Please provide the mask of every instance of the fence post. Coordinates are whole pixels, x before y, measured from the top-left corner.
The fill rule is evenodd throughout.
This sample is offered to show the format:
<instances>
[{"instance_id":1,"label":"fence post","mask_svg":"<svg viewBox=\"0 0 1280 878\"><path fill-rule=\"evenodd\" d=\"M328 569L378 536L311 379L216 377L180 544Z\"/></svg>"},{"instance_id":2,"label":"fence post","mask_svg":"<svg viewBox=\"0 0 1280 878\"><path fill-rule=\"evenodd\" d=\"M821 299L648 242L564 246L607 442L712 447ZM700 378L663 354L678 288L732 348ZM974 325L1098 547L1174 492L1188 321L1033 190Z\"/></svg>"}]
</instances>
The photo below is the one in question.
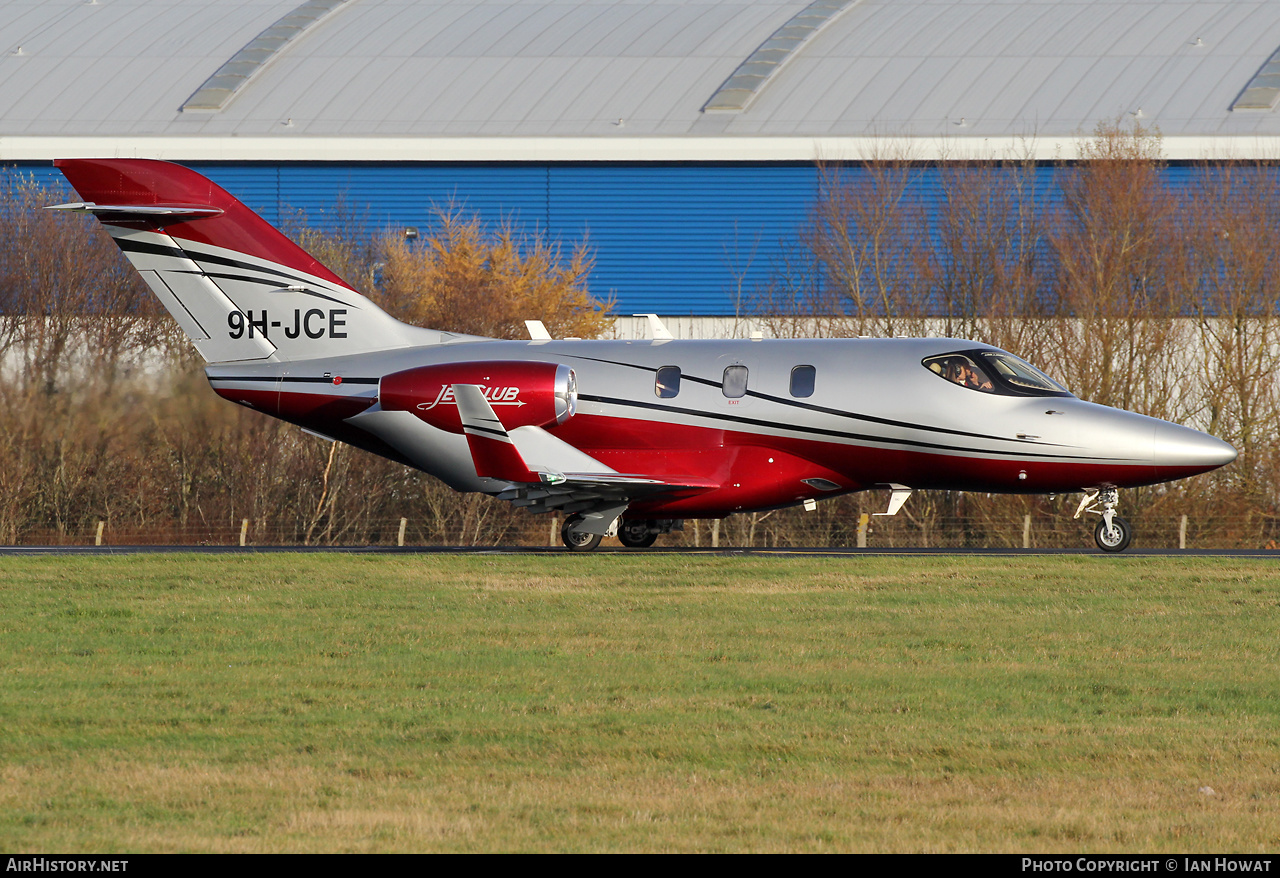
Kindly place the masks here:
<instances>
[{"instance_id":1,"label":"fence post","mask_svg":"<svg viewBox=\"0 0 1280 878\"><path fill-rule=\"evenodd\" d=\"M95 542L95 546L101 546L103 542L103 535L105 522L100 519L97 523Z\"/></svg>"},{"instance_id":2,"label":"fence post","mask_svg":"<svg viewBox=\"0 0 1280 878\"><path fill-rule=\"evenodd\" d=\"M862 513L859 518L857 532L857 548L867 548L867 538L870 516L866 513Z\"/></svg>"},{"instance_id":3,"label":"fence post","mask_svg":"<svg viewBox=\"0 0 1280 878\"><path fill-rule=\"evenodd\" d=\"M400 520L398 534L397 545L402 548L405 544L405 538L407 523L407 518L402 517Z\"/></svg>"},{"instance_id":4,"label":"fence post","mask_svg":"<svg viewBox=\"0 0 1280 878\"><path fill-rule=\"evenodd\" d=\"M711 548L718 548L719 540L720 519L713 519L711 529Z\"/></svg>"},{"instance_id":5,"label":"fence post","mask_svg":"<svg viewBox=\"0 0 1280 878\"><path fill-rule=\"evenodd\" d=\"M1179 550L1186 550L1186 536L1188 521L1188 516L1184 514L1180 518L1179 533Z\"/></svg>"},{"instance_id":6,"label":"fence post","mask_svg":"<svg viewBox=\"0 0 1280 878\"><path fill-rule=\"evenodd\" d=\"M242 547L246 546L247 533L249 525L249 519L242 519L242 524L240 532L239 545Z\"/></svg>"},{"instance_id":7,"label":"fence post","mask_svg":"<svg viewBox=\"0 0 1280 878\"><path fill-rule=\"evenodd\" d=\"M1027 513L1024 517L1023 528L1023 548L1027 549L1031 548L1031 515Z\"/></svg>"}]
</instances>

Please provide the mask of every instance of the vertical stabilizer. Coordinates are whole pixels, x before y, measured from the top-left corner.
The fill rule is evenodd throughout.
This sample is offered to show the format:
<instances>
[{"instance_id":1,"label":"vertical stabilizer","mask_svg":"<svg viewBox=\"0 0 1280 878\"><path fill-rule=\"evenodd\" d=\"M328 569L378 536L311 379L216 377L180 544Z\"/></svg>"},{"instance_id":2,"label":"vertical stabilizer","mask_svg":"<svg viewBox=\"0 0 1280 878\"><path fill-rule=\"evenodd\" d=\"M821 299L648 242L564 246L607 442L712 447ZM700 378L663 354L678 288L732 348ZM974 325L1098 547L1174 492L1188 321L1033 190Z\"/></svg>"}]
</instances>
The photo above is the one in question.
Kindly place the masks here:
<instances>
[{"instance_id":1,"label":"vertical stabilizer","mask_svg":"<svg viewBox=\"0 0 1280 878\"><path fill-rule=\"evenodd\" d=\"M192 170L167 162L137 159L65 159L54 162L84 201L53 207L95 214L207 362L310 359L440 342L441 334L397 321L216 184Z\"/></svg>"}]
</instances>

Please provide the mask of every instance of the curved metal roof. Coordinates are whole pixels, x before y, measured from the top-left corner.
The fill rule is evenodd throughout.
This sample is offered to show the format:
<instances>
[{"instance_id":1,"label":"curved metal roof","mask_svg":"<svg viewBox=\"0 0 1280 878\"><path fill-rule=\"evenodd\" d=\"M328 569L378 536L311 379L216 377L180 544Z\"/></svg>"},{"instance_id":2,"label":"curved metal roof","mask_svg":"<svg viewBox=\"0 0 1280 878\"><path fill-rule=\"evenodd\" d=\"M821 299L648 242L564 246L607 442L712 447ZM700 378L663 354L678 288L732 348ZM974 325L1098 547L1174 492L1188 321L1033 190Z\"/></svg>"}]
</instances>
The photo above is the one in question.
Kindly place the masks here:
<instances>
[{"instance_id":1,"label":"curved metal roof","mask_svg":"<svg viewBox=\"0 0 1280 878\"><path fill-rule=\"evenodd\" d=\"M516 149L543 157L811 157L814 152L860 149L885 138L914 138L934 152L992 150L1032 137L1057 149L1102 121L1136 117L1188 151L1278 154L1280 81L1271 62L1280 45L1280 2L1134 2L1130 0L866 0L803 2L712 0L664 3L641 0L347 0L0 0L0 158L19 158L75 143L137 154L180 155L183 147L209 157L403 157L508 157Z\"/></svg>"}]
</instances>

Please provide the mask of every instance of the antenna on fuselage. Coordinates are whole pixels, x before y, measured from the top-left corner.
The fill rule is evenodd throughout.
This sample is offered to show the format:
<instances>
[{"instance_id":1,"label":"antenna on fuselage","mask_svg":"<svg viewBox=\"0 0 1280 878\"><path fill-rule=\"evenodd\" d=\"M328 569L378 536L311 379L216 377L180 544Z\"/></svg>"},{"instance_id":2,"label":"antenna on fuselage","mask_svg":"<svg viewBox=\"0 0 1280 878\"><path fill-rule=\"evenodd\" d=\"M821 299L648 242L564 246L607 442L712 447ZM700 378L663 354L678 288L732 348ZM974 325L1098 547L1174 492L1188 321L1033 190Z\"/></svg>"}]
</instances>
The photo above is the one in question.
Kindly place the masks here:
<instances>
[{"instance_id":1,"label":"antenna on fuselage","mask_svg":"<svg viewBox=\"0 0 1280 878\"><path fill-rule=\"evenodd\" d=\"M674 337L656 313L647 313L645 314L633 314L634 317L647 317L653 340L660 341L673 340Z\"/></svg>"},{"instance_id":2,"label":"antenna on fuselage","mask_svg":"<svg viewBox=\"0 0 1280 878\"><path fill-rule=\"evenodd\" d=\"M877 516L892 516L897 514L913 491L910 487L895 483L890 483L889 487L892 491L887 512L877 513L872 513Z\"/></svg>"}]
</instances>

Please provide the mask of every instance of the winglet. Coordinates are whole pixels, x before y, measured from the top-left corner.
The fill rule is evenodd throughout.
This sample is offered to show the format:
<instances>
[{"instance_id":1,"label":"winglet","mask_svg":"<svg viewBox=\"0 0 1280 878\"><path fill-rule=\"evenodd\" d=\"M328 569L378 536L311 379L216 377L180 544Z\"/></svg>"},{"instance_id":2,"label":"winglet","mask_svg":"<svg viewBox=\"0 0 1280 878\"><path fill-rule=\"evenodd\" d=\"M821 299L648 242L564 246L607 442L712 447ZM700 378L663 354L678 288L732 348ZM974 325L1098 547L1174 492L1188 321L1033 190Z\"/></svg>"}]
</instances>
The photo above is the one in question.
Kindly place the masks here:
<instances>
[{"instance_id":1,"label":"winglet","mask_svg":"<svg viewBox=\"0 0 1280 878\"><path fill-rule=\"evenodd\" d=\"M453 384L453 390L461 421L476 469L477 476L516 482L539 482L543 480L540 474L531 471L479 386L471 384Z\"/></svg>"}]
</instances>

